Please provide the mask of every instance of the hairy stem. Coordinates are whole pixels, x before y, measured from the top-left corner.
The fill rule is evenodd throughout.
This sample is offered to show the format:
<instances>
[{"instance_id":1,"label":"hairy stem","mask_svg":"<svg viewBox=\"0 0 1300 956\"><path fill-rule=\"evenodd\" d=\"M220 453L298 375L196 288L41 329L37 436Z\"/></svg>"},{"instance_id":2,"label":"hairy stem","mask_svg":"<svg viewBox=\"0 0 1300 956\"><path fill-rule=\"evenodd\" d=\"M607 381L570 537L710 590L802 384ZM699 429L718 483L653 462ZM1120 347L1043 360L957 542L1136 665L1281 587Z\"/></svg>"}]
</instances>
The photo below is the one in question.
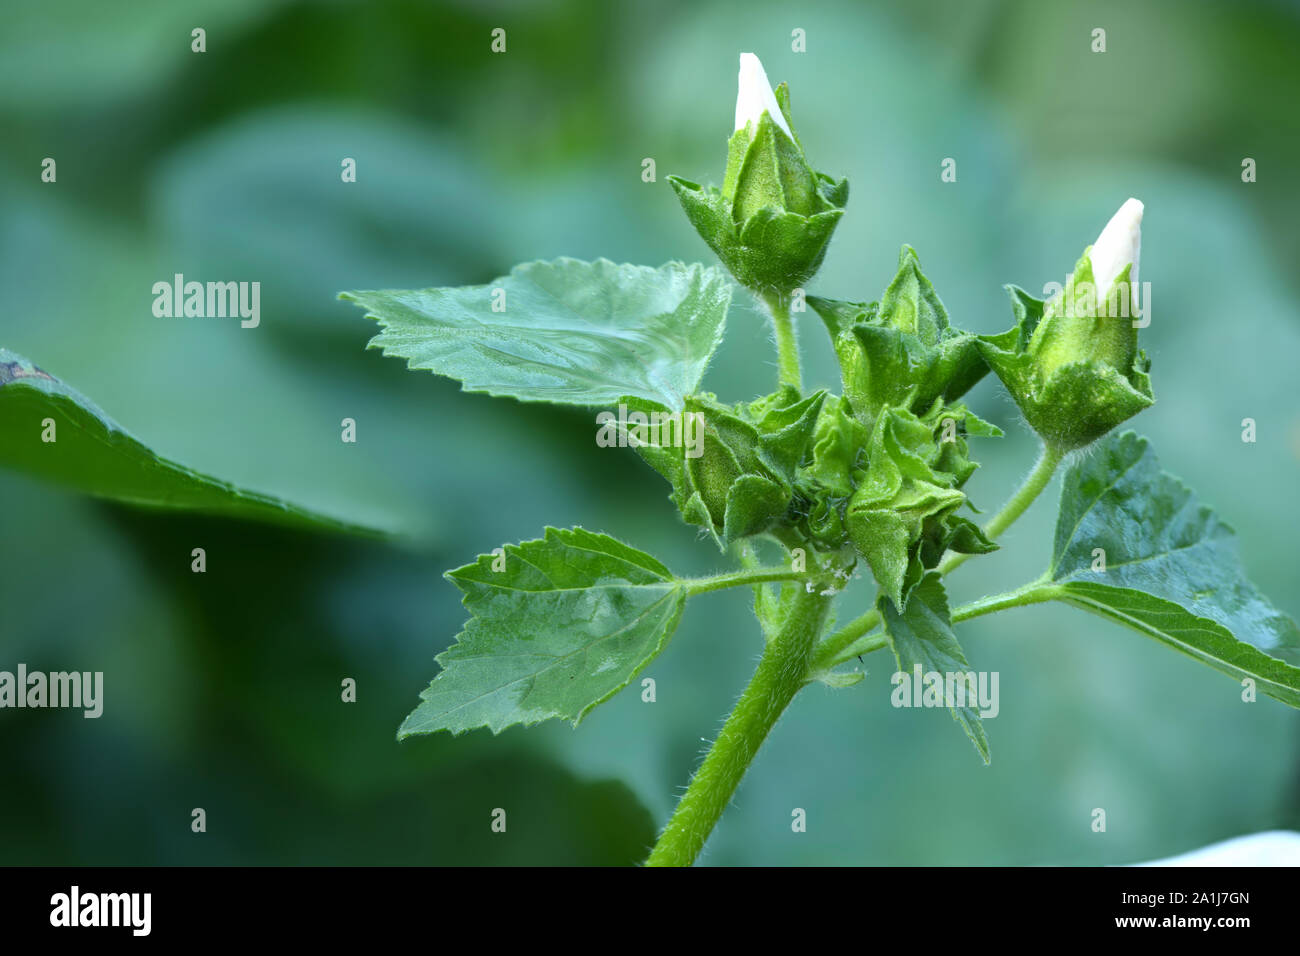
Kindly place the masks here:
<instances>
[{"instance_id":1,"label":"hairy stem","mask_svg":"<svg viewBox=\"0 0 1300 956\"><path fill-rule=\"evenodd\" d=\"M879 624L879 613L871 611L830 636L818 646L812 660L810 673L826 672L854 657L887 647L890 642L884 633L861 636ZM1039 579L1014 590L986 597L952 609L950 619L953 624L995 612L1047 601L1059 597L1059 589L1044 579Z\"/></svg>"},{"instance_id":2,"label":"hairy stem","mask_svg":"<svg viewBox=\"0 0 1300 956\"><path fill-rule=\"evenodd\" d=\"M1003 610L1048 601L1058 596L1059 588L1041 579L1011 591L986 597L955 608L951 612L950 617L953 624Z\"/></svg>"},{"instance_id":3,"label":"hairy stem","mask_svg":"<svg viewBox=\"0 0 1300 956\"><path fill-rule=\"evenodd\" d=\"M687 866L694 862L766 737L797 692L806 684L811 652L825 622L831 599L818 593L801 592L795 596L780 631L767 646L754 675L702 763L647 860L649 866Z\"/></svg>"},{"instance_id":4,"label":"hairy stem","mask_svg":"<svg viewBox=\"0 0 1300 956\"><path fill-rule=\"evenodd\" d=\"M1049 484L1065 453L1052 445L1045 444L1037 462L1022 484L999 511L984 526L984 533L991 540L995 540L1024 513ZM939 574L947 574L969 559L972 555L952 553L938 567Z\"/></svg>"},{"instance_id":5,"label":"hairy stem","mask_svg":"<svg viewBox=\"0 0 1300 956\"><path fill-rule=\"evenodd\" d=\"M878 610L873 608L829 636L816 648L811 665L813 670L825 670L853 656L885 646L883 635L878 645L859 649L853 649L851 653L845 653L861 637L879 626L881 618Z\"/></svg>"},{"instance_id":6,"label":"hairy stem","mask_svg":"<svg viewBox=\"0 0 1300 956\"><path fill-rule=\"evenodd\" d=\"M755 568L700 578L682 579L680 583L686 587L688 594L692 596L713 591L739 586L807 579L807 572L795 572L789 568Z\"/></svg>"},{"instance_id":7,"label":"hairy stem","mask_svg":"<svg viewBox=\"0 0 1300 956\"><path fill-rule=\"evenodd\" d=\"M788 297L778 293L767 293L761 297L771 316L775 332L778 360L779 381L781 385L791 385L802 391L800 359Z\"/></svg>"}]
</instances>

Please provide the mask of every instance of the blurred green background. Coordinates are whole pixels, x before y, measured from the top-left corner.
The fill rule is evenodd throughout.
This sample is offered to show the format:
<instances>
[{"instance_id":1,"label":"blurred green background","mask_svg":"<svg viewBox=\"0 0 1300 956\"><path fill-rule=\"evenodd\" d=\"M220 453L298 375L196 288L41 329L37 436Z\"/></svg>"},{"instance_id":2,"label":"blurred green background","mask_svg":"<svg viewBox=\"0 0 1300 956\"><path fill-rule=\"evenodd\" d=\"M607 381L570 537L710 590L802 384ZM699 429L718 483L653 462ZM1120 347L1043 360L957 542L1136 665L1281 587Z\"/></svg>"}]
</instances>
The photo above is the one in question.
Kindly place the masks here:
<instances>
[{"instance_id":1,"label":"blurred green background","mask_svg":"<svg viewBox=\"0 0 1300 956\"><path fill-rule=\"evenodd\" d=\"M1147 347L1159 404L1136 421L1164 460L1238 529L1248 572L1284 611L1300 615L1296 565L1300 325L1295 304L1300 212L1300 14L1292 3L1123 2L647 3L137 1L129 7L83 0L13 6L0 33L0 342L74 385L161 453L235 482L349 518L410 530L409 542L386 544L121 509L0 472L0 668L104 670L105 716L90 722L74 711L0 712L0 863L630 863L642 855L757 660L759 635L743 593L696 598L668 651L651 665L658 703L627 689L574 730L561 724L396 743L393 735L463 622L456 591L439 573L550 524L608 531L688 575L722 569L724 559L678 520L659 478L630 453L596 448L591 414L492 400L364 349L373 328L338 290L487 282L521 260L566 255L648 263L713 258L683 219L664 176L719 181L732 118L737 53L758 52L773 81L789 80L796 122L813 165L851 180L850 207L812 292L860 301L879 297L903 242L913 243L958 326L992 333L1011 321L1001 284L1058 282L1125 197L1146 202L1142 275L1154 287ZM1154 643L1063 607L1035 607L972 622L961 631L973 667L1001 672L1001 715L987 723L994 763L985 769L947 714L890 708L889 661L877 654L858 687L807 690L776 729L705 852L711 864L1121 863L1168 855L1243 832L1300 825L1300 716L1266 698L1246 706L1235 683ZM153 317L151 285L173 276L262 282L262 327ZM985 465L967 489L987 509L1029 466L1035 449L1011 402L990 379L972 393L973 408L1009 433L972 449ZM739 295L706 387L733 401L771 390L775 371L767 329ZM957 602L1033 577L1048 556L1053 508L1041 503L1008 535L1004 552L972 563L950 585ZM812 312L802 319L809 380L836 387L832 352ZM341 418L357 419L358 444L339 442ZM507 53L489 53L491 28L507 29ZM341 158L357 159L358 183L340 183ZM202 546L209 573L190 574L190 548ZM493 808L508 810L507 834L489 833ZM358 702L339 702L342 678L358 680ZM207 810L208 833L190 832L191 808ZM58 160L57 184L39 182L45 156ZM207 29L207 53L189 52L194 26ZM1242 444L1242 418L1258 420L1258 443ZM807 833L790 832L792 808L808 811ZM1242 158L1257 160L1258 183L1241 182ZM1107 809L1107 833L1091 832L1092 808ZM1091 53L1092 28L1107 29L1107 52ZM957 159L957 183L939 182L945 157ZM656 159L658 182L641 181L642 158ZM806 31L807 52L791 52L793 29Z\"/></svg>"}]
</instances>

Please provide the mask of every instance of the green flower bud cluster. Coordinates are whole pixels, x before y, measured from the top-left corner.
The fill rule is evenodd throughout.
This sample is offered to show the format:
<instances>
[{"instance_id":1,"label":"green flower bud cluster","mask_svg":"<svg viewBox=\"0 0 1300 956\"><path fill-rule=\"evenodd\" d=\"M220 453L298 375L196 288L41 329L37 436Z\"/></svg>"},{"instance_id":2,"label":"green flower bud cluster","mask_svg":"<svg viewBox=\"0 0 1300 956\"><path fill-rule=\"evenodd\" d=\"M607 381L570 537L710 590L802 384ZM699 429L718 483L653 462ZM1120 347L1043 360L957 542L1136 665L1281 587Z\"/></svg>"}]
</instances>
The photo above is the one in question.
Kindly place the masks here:
<instances>
[{"instance_id":1,"label":"green flower bud cluster","mask_svg":"<svg viewBox=\"0 0 1300 956\"><path fill-rule=\"evenodd\" d=\"M848 501L855 488L854 477L865 463L866 428L854 417L847 400L830 394L823 404L814 431L808 459L799 470L796 485L798 502L795 509L803 532L823 549L830 551L840 547L848 540L843 518Z\"/></svg>"},{"instance_id":2,"label":"green flower bud cluster","mask_svg":"<svg viewBox=\"0 0 1300 956\"><path fill-rule=\"evenodd\" d=\"M970 554L988 553L997 549L971 520L956 513L967 500L962 488L977 466L969 459L966 435L1001 436L1000 430L983 421L961 405L947 407L939 400L921 417L904 408L889 407L878 413L868 442L865 469L855 475L856 489L848 502L845 523L856 550L866 559L881 591L901 610L912 588L919 584L925 571L936 566L947 550Z\"/></svg>"},{"instance_id":3,"label":"green flower bud cluster","mask_svg":"<svg viewBox=\"0 0 1300 956\"><path fill-rule=\"evenodd\" d=\"M859 304L809 297L831 332L841 366L843 397L820 392L803 400L791 385L748 405L725 407L709 396L688 397L686 411L701 413L706 423L702 455L694 460L675 449L640 448L642 455L674 484L673 499L686 519L710 530L721 545L786 524L818 550L827 553L850 547L866 560L882 592L902 608L911 590L948 550L971 554L990 552L995 547L959 509L968 502L963 487L977 466L968 457L967 436L1000 436L1001 432L955 402L988 372L974 335L952 327L946 310L910 247L902 248L897 274L877 303Z\"/></svg>"},{"instance_id":4,"label":"green flower bud cluster","mask_svg":"<svg viewBox=\"0 0 1300 956\"><path fill-rule=\"evenodd\" d=\"M830 333L841 371L842 395L800 395L796 349L793 373L779 391L752 403L725 407L710 395L688 397L686 409L704 420L703 454L694 459L675 448L641 447L641 454L673 483L673 499L686 519L707 529L720 545L783 528L823 553L852 549L868 563L881 593L902 610L910 593L947 553L986 554L997 547L960 509L969 503L963 487L977 466L968 456L967 437L1002 434L959 402L991 369L1002 379L1030 424L1056 452L1077 449L1152 403L1146 356L1137 347L1137 280L1142 204L1130 199L1083 255L1062 292L1048 304L1010 286L1017 324L1001 335L981 336L956 328L911 246L902 246L896 274L877 301L866 303L807 296ZM845 205L848 185L813 170L793 129L787 88L771 88L756 57L743 53L735 125L721 190L669 177L688 218L738 281L772 305L782 363L794 346L787 306L790 292L815 274Z\"/></svg>"},{"instance_id":5,"label":"green flower bud cluster","mask_svg":"<svg viewBox=\"0 0 1300 956\"><path fill-rule=\"evenodd\" d=\"M898 273L877 303L853 303L811 296L807 300L827 325L840 363L844 394L858 417L869 428L881 411L888 407L906 408L919 413L928 410L937 399L958 400L989 371L981 355L975 335L952 328L945 308L927 277L923 274L915 251L905 244L900 253Z\"/></svg>"}]
</instances>

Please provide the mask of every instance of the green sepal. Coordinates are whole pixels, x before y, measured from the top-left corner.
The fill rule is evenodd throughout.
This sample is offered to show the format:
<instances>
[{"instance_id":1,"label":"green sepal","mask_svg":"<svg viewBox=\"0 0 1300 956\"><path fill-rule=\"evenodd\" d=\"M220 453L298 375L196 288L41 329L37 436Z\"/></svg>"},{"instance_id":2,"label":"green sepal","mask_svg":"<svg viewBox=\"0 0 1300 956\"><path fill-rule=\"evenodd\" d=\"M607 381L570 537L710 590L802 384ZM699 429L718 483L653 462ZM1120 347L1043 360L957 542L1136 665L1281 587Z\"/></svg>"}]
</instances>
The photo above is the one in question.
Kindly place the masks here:
<instances>
[{"instance_id":1,"label":"green sepal","mask_svg":"<svg viewBox=\"0 0 1300 956\"><path fill-rule=\"evenodd\" d=\"M800 485L811 493L824 492L834 496L847 497L853 490L852 473L857 466L868 437L867 429L852 416L851 409L845 399L831 395L823 404L813 433L811 459L808 466L800 471Z\"/></svg>"},{"instance_id":2,"label":"green sepal","mask_svg":"<svg viewBox=\"0 0 1300 956\"><path fill-rule=\"evenodd\" d=\"M787 387L769 397L750 404L748 411L756 420L760 435L759 454L763 462L777 473L787 485L793 484L798 467L815 435L827 394L823 389L801 399L797 390Z\"/></svg>"},{"instance_id":3,"label":"green sepal","mask_svg":"<svg viewBox=\"0 0 1300 956\"><path fill-rule=\"evenodd\" d=\"M1130 315L1115 315L1103 307L1109 290L1096 290L1089 246L1076 265L1063 290L1043 307L1043 314L1031 337L1028 351L1035 355L1040 371L1047 376L1058 367L1084 360L1097 360L1121 369L1131 368L1137 356L1137 330ZM1131 263L1117 277L1110 289L1128 289Z\"/></svg>"},{"instance_id":4,"label":"green sepal","mask_svg":"<svg viewBox=\"0 0 1300 956\"><path fill-rule=\"evenodd\" d=\"M847 504L847 497L834 498L825 496L814 501L803 518L805 530L822 549L832 550L842 545L847 537L844 522L844 509Z\"/></svg>"},{"instance_id":5,"label":"green sepal","mask_svg":"<svg viewBox=\"0 0 1300 956\"><path fill-rule=\"evenodd\" d=\"M807 301L827 325L840 363L844 392L859 418L868 424L887 406L903 407L921 413L939 399L952 401L964 394L989 371L979 351L976 336L953 328L941 300L921 270L915 251L905 244L900 253L898 272L878 303L852 303L810 296Z\"/></svg>"},{"instance_id":6,"label":"green sepal","mask_svg":"<svg viewBox=\"0 0 1300 956\"><path fill-rule=\"evenodd\" d=\"M997 427L981 419L962 404L948 406L937 400L930 410L920 418L936 435L937 449L934 459L934 468L954 476L956 487L962 487L979 466L970 459L966 438L970 436L983 437L1003 437L1003 432Z\"/></svg>"},{"instance_id":7,"label":"green sepal","mask_svg":"<svg viewBox=\"0 0 1300 956\"><path fill-rule=\"evenodd\" d=\"M961 489L978 466L968 458L967 435L1001 436L1000 430L977 417L962 405L948 406L937 400L921 417L905 409L887 408L878 416L866 449L867 466L854 474L856 489L848 501L844 517L849 538L870 566L881 592L903 608L908 594L928 570L936 566L948 550L970 554L989 553L997 548L972 521L955 513L968 500Z\"/></svg>"},{"instance_id":8,"label":"green sepal","mask_svg":"<svg viewBox=\"0 0 1300 956\"><path fill-rule=\"evenodd\" d=\"M724 179L723 193L732 203L733 217L738 223L746 220L763 208L775 208L809 216L824 209L818 208L817 182L798 145L780 129L768 114L764 112L751 139L748 128L736 131L729 142L729 159L739 158L739 166L734 172L729 168Z\"/></svg>"},{"instance_id":9,"label":"green sepal","mask_svg":"<svg viewBox=\"0 0 1300 956\"><path fill-rule=\"evenodd\" d=\"M1017 287L1008 285L1016 321L1010 330L999 335L978 337L980 352L1016 402L1029 425L1049 444L1064 451L1086 446L1155 402L1148 371L1150 364L1144 352L1134 350L1128 367L1113 365L1110 354L1129 355L1128 347L1111 339L1086 347L1087 335L1078 333L1079 325L1058 333L1066 316ZM1069 348L1084 353L1074 361L1061 361ZM1085 257L1079 268L1091 282L1091 268ZM1085 323L1130 321L1126 319L1077 319Z\"/></svg>"},{"instance_id":10,"label":"green sepal","mask_svg":"<svg viewBox=\"0 0 1300 956\"><path fill-rule=\"evenodd\" d=\"M915 249L905 244L900 251L898 272L879 301L879 319L894 328L917 336L925 345L932 346L938 343L941 334L950 328L948 315L931 282L923 273Z\"/></svg>"},{"instance_id":11,"label":"green sepal","mask_svg":"<svg viewBox=\"0 0 1300 956\"><path fill-rule=\"evenodd\" d=\"M706 528L721 549L738 539L766 531L789 510L799 467L806 454L826 395L823 390L802 399L794 389L784 389L755 402L734 407L722 405L710 395L694 395L686 397L685 413L703 416L702 453L697 457L688 456L686 448L642 444L635 446L639 454L673 485L671 497L686 521ZM652 407L630 399L629 407L649 411Z\"/></svg>"},{"instance_id":12,"label":"green sepal","mask_svg":"<svg viewBox=\"0 0 1300 956\"><path fill-rule=\"evenodd\" d=\"M740 223L733 220L732 205L717 188L704 186L670 175L669 180L691 224L740 284L760 294L772 293L785 294L804 285L820 267L831 237L842 215L847 195L847 181L837 182L818 176L818 195L826 201L827 209L809 216L770 207L762 208Z\"/></svg>"},{"instance_id":13,"label":"green sepal","mask_svg":"<svg viewBox=\"0 0 1300 956\"><path fill-rule=\"evenodd\" d=\"M930 549L921 549L922 538L948 542L954 537L945 530L943 523L966 499L960 490L958 476L934 467L943 453L934 436L933 427L905 409L889 408L878 415L867 449L868 467L859 477L857 489L849 500L845 519L849 535L857 551L867 560L881 592L902 609L908 592L921 580Z\"/></svg>"},{"instance_id":14,"label":"green sepal","mask_svg":"<svg viewBox=\"0 0 1300 956\"><path fill-rule=\"evenodd\" d=\"M923 569L936 567L946 552L977 555L992 553L1000 547L990 540L976 524L967 518L954 514L948 514L941 522L935 522L924 530L916 560Z\"/></svg>"},{"instance_id":15,"label":"green sepal","mask_svg":"<svg viewBox=\"0 0 1300 956\"><path fill-rule=\"evenodd\" d=\"M726 491L722 539L725 544L767 530L776 518L784 514L790 504L790 492L774 481L759 474L744 474L737 478Z\"/></svg>"}]
</instances>

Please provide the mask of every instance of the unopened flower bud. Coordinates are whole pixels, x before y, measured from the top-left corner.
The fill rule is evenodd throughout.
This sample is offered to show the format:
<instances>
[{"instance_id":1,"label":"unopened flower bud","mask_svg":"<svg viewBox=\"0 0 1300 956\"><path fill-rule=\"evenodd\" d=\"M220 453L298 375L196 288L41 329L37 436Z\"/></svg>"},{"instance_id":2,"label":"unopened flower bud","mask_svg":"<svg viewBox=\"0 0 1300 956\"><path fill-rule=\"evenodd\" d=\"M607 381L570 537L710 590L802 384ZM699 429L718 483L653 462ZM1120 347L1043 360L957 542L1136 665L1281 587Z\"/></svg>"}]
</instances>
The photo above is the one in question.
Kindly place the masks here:
<instances>
[{"instance_id":1,"label":"unopened flower bud","mask_svg":"<svg viewBox=\"0 0 1300 956\"><path fill-rule=\"evenodd\" d=\"M1086 250L1059 296L1048 303L1043 319L1035 330L1029 348L1037 357L1040 370L1049 372L1060 366L1086 358L1095 358L1122 369L1131 367L1137 354L1137 330L1131 319L1136 317L1137 298L1134 294L1140 251L1140 228L1144 206L1139 200L1130 198L1111 219L1093 245Z\"/></svg>"},{"instance_id":2,"label":"unopened flower bud","mask_svg":"<svg viewBox=\"0 0 1300 956\"><path fill-rule=\"evenodd\" d=\"M1096 243L1086 249L1062 291L1046 303L1010 285L1016 326L1001 335L979 337L980 352L1009 390L1031 426L1052 446L1065 451L1090 443L1154 402L1148 373L1149 361L1137 347L1139 298L1135 294L1140 253L1140 228L1144 207L1137 199L1128 199L1103 230Z\"/></svg>"},{"instance_id":3,"label":"unopened flower bud","mask_svg":"<svg viewBox=\"0 0 1300 956\"><path fill-rule=\"evenodd\" d=\"M757 57L750 52L741 55L734 130L728 145L728 158L721 190L674 177L668 177L693 225L739 282L758 293L786 293L804 284L818 269L847 199L847 180L836 181L810 168L790 119L788 92L784 84L773 90Z\"/></svg>"}]
</instances>

